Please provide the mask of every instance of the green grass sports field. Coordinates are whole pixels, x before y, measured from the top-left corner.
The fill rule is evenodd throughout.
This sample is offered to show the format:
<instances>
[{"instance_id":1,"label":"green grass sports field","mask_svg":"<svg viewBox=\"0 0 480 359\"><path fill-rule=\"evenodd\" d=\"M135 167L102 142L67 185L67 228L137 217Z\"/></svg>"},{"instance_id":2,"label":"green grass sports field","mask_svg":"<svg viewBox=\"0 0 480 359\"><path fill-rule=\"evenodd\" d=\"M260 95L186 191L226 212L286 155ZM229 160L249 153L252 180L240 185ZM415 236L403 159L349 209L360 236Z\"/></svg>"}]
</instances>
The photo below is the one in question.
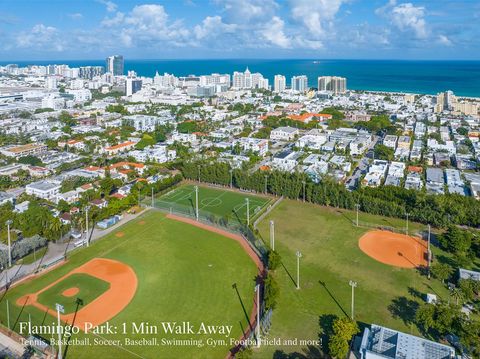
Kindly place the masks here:
<instances>
[{"instance_id":1,"label":"green grass sports field","mask_svg":"<svg viewBox=\"0 0 480 359\"><path fill-rule=\"evenodd\" d=\"M271 330L268 338L308 340L314 341L318 340L322 325L330 321L332 316L343 316L351 314L351 288L348 281L353 280L358 283L355 293L355 319L361 323L375 323L413 334L420 334L407 318L412 318L414 310L426 293L436 293L441 299L448 296L447 290L435 279L429 280L413 269L404 269L383 264L367 256L358 248L358 240L368 229L354 227L351 222L355 220L355 212L301 203L296 201L284 200L262 220L258 228L263 238L269 239L269 220L275 220L275 249L280 253L284 266L277 269L275 275L280 287L280 295L277 307L273 312ZM299 341L294 345L266 346L254 350L254 358L272 358L276 350L279 358L282 354L301 353L302 357L319 357L318 345L301 345ZM405 221L360 213L360 220L400 229L405 227ZM300 290L295 290L296 270L296 251L303 253L300 262ZM410 223L411 234L424 227ZM434 253L443 255L438 249L434 248Z\"/></svg>"},{"instance_id":2,"label":"green grass sports field","mask_svg":"<svg viewBox=\"0 0 480 359\"><path fill-rule=\"evenodd\" d=\"M109 322L117 331L113 334L81 334L71 337L79 339L90 338L90 345L72 345L67 349L69 358L224 358L230 347L229 338L237 339L248 326L247 318L252 309L257 268L238 243L231 239L193 226L170 219L158 211L150 211L120 227L89 247L75 251L69 258L67 263L41 276L10 289L0 303L0 320L7 325L6 304L8 299L10 314L10 326L18 331L21 323L31 321L33 325L55 325L56 318L28 305L23 308L15 302L25 294L36 292L93 258L107 258L122 262L133 268L138 279L138 285L135 295L126 308ZM77 296L84 296L89 302L104 289L104 284L99 282L92 286L89 276L71 276L48 289L38 300L49 306L58 299L61 292L72 285L78 286L81 291L66 302L67 306L72 305ZM145 335L134 333L133 325L154 325L162 328L162 322L190 323L195 329L195 334L188 333ZM231 334L196 334L202 323L214 326L231 326ZM142 345L137 342L132 345L124 345L124 339L139 340L153 337L171 341L156 346ZM189 344L171 345L174 340L187 341L191 339L200 340ZM208 338L218 341L216 345L207 345ZM89 283L89 292L82 282L88 279ZM46 335L47 339L56 336Z\"/></svg>"},{"instance_id":3,"label":"green grass sports field","mask_svg":"<svg viewBox=\"0 0 480 359\"><path fill-rule=\"evenodd\" d=\"M250 220L254 219L264 209L272 202L272 198L246 193L242 193L221 188L215 188L199 185L198 204L200 215L203 216L213 215L217 217L225 217L232 221L236 221L240 223L245 223L247 219L247 206L246 199L249 199L249 206ZM181 213L195 214L196 203L195 186L188 184L176 188L155 199L155 206L165 209L172 208L173 211Z\"/></svg>"}]
</instances>

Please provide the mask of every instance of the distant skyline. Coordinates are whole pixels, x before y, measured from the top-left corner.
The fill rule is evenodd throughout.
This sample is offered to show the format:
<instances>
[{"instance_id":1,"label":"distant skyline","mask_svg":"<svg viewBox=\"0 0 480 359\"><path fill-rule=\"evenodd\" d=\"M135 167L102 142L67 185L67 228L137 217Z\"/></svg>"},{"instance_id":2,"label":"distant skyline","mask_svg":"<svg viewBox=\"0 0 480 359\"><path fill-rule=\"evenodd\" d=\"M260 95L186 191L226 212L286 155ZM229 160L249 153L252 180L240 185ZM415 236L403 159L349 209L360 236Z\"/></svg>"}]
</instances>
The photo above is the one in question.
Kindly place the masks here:
<instances>
[{"instance_id":1,"label":"distant skyline","mask_svg":"<svg viewBox=\"0 0 480 359\"><path fill-rule=\"evenodd\" d=\"M182 0L175 1L89 0L69 0L45 1L7 0L0 3L0 61L69 60L98 60L112 54L121 54L130 59L210 59L261 58L266 59L295 58L325 59L476 60L480 60L480 1L466 0L454 1L438 0L412 1L390 0Z\"/></svg>"}]
</instances>

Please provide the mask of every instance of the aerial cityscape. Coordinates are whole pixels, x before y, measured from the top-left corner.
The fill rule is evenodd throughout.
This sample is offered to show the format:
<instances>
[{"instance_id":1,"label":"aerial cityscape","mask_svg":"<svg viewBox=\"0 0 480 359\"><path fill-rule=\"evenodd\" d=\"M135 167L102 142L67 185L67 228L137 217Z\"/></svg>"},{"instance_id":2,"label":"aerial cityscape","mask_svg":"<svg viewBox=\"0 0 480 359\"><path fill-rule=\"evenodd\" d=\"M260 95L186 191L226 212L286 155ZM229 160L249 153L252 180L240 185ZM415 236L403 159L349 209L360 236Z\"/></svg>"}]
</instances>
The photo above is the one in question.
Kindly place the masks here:
<instances>
[{"instance_id":1,"label":"aerial cityscape","mask_svg":"<svg viewBox=\"0 0 480 359\"><path fill-rule=\"evenodd\" d=\"M473 1L444 1L242 0L153 2L95 0L46 2L9 0L0 5L0 189L0 358L112 358L431 359L480 358L480 27L480 4Z\"/></svg>"}]
</instances>

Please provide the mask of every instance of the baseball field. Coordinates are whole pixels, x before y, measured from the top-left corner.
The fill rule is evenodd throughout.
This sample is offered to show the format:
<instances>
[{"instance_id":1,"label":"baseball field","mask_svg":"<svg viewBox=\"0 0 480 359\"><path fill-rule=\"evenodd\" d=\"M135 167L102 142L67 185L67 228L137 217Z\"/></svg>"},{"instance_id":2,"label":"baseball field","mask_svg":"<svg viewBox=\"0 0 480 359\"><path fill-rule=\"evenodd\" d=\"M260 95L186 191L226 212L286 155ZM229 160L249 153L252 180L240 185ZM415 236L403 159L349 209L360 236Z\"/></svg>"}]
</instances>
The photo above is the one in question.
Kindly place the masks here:
<instances>
[{"instance_id":1,"label":"baseball field","mask_svg":"<svg viewBox=\"0 0 480 359\"><path fill-rule=\"evenodd\" d=\"M158 211L152 210L118 228L100 240L71 254L65 264L10 289L0 302L0 319L5 326L8 322L17 333L29 323L34 327L56 327L56 303L63 305L62 326L74 325L82 329L76 334L62 338L70 341L65 353L72 358L170 358L175 357L224 358L231 346L230 339L238 339L249 326L248 320L254 306L254 288L258 269L255 263L239 242L223 235L169 217ZM44 334L40 337L57 339L57 335ZM98 327L95 332L84 330L93 325ZM156 343L144 342L154 337L159 338ZM7 318L7 301L9 309L9 318Z\"/></svg>"},{"instance_id":2,"label":"baseball field","mask_svg":"<svg viewBox=\"0 0 480 359\"><path fill-rule=\"evenodd\" d=\"M279 301L272 317L272 326L268 337L272 339L293 340L290 345L266 346L254 350L254 358L287 357L291 355L297 358L322 357L317 342L322 335L322 330L331 323L333 316L351 316L351 293L350 280L357 282L355 290L355 319L360 323L374 323L401 330L408 333L419 334L412 322L415 309L427 293L437 294L441 298L447 298L448 292L437 279L428 280L413 267L417 265L424 265L423 252L426 247L425 241L401 234L356 227L352 224L357 216L355 212L284 200L258 225L263 238L269 240L269 220L275 221L275 249L280 253L283 263L276 271L275 275L280 287ZM360 221L372 223L401 230L405 228L405 221L360 213ZM300 289L296 289L297 260L296 251L303 253L300 259ZM411 222L408 229L411 234L426 228ZM433 248L434 254L443 254L437 248ZM303 345L299 340L307 340Z\"/></svg>"}]
</instances>

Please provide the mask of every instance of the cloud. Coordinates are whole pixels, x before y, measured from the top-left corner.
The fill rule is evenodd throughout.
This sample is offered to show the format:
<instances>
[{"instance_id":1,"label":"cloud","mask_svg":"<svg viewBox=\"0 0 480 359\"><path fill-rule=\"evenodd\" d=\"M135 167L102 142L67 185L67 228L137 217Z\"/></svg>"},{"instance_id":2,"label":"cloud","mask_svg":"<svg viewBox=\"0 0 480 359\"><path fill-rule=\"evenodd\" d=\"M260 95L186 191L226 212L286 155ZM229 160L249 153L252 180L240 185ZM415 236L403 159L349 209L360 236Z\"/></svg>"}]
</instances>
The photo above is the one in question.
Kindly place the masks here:
<instances>
[{"instance_id":1,"label":"cloud","mask_svg":"<svg viewBox=\"0 0 480 359\"><path fill-rule=\"evenodd\" d=\"M310 36L316 39L319 39L325 36L327 31L332 29L335 17L343 3L348 2L345 0L290 0L292 18L304 25L309 32Z\"/></svg>"},{"instance_id":2,"label":"cloud","mask_svg":"<svg viewBox=\"0 0 480 359\"><path fill-rule=\"evenodd\" d=\"M74 20L78 20L83 18L83 15L80 13L72 13L67 15Z\"/></svg>"},{"instance_id":3,"label":"cloud","mask_svg":"<svg viewBox=\"0 0 480 359\"><path fill-rule=\"evenodd\" d=\"M285 35L284 30L284 21L278 17L274 16L271 21L271 22L266 24L263 30L260 31L260 32L265 40L274 45L283 48L287 48L291 46L291 40Z\"/></svg>"},{"instance_id":4,"label":"cloud","mask_svg":"<svg viewBox=\"0 0 480 359\"><path fill-rule=\"evenodd\" d=\"M50 26L46 26L43 24L36 24L30 31L26 32L20 32L16 37L16 44L18 48L27 48L38 49L51 50L59 52L64 50L64 45L59 32L57 28Z\"/></svg>"},{"instance_id":5,"label":"cloud","mask_svg":"<svg viewBox=\"0 0 480 359\"><path fill-rule=\"evenodd\" d=\"M113 37L117 38L124 46L129 47L142 45L157 46L165 43L176 46L186 46L190 41L189 36L191 32L183 26L181 21L170 22L169 17L162 5L152 4L136 5L129 13L118 12L112 17L106 17L100 24L109 31Z\"/></svg>"},{"instance_id":6,"label":"cloud","mask_svg":"<svg viewBox=\"0 0 480 359\"><path fill-rule=\"evenodd\" d=\"M226 22L239 24L244 23L251 23L263 19L268 19L272 17L279 6L274 0L215 0L215 3L222 5L221 11L224 13Z\"/></svg>"},{"instance_id":7,"label":"cloud","mask_svg":"<svg viewBox=\"0 0 480 359\"><path fill-rule=\"evenodd\" d=\"M106 10L109 12L115 12L117 9L117 4L111 1L107 0L96 0L97 2L106 6Z\"/></svg>"},{"instance_id":8,"label":"cloud","mask_svg":"<svg viewBox=\"0 0 480 359\"><path fill-rule=\"evenodd\" d=\"M438 38L437 42L442 45L448 46L452 46L453 44L451 40L445 35L439 35Z\"/></svg>"},{"instance_id":9,"label":"cloud","mask_svg":"<svg viewBox=\"0 0 480 359\"><path fill-rule=\"evenodd\" d=\"M386 5L380 8L376 9L375 13L388 19L393 26L401 32L410 33L417 39L422 40L428 38L429 34L425 18L425 7L419 6L415 6L411 3L407 3L397 4L396 0L390 0Z\"/></svg>"},{"instance_id":10,"label":"cloud","mask_svg":"<svg viewBox=\"0 0 480 359\"><path fill-rule=\"evenodd\" d=\"M195 36L198 40L220 36L225 33L233 33L239 27L235 24L227 24L223 22L222 17L217 15L218 16L208 16L203 20L201 24L195 26L193 30Z\"/></svg>"}]
</instances>

